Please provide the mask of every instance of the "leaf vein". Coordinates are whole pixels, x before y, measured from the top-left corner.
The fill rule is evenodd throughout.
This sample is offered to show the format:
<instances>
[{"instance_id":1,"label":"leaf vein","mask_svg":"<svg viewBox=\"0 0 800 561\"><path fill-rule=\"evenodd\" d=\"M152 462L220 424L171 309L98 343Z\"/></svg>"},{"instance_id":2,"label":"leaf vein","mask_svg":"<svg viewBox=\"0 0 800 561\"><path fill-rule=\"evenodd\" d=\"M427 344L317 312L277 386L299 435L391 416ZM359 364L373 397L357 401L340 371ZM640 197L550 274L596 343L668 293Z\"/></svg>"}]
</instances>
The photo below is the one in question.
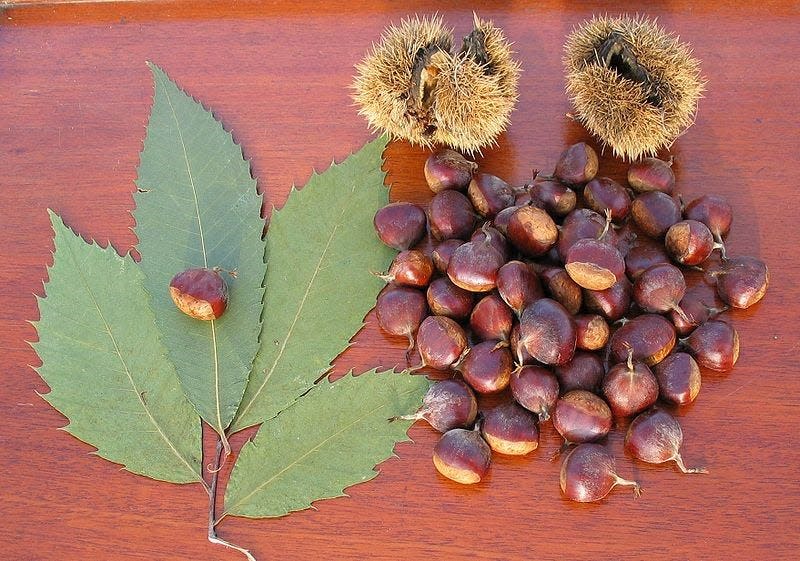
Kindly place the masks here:
<instances>
[{"instance_id":1,"label":"leaf vein","mask_svg":"<svg viewBox=\"0 0 800 561\"><path fill-rule=\"evenodd\" d=\"M194 200L200 240L204 264L204 267L208 268L208 258L205 245L205 241L197 192L184 138L183 133L168 87L164 87L164 92L171 111L177 133L179 137L187 170L188 177ZM226 427L223 426L221 418L221 405L218 352L217 348L215 323L212 319L210 328L212 337L214 372L214 398L218 424L217 431L224 437L224 431Z\"/></svg>"},{"instance_id":2,"label":"leaf vein","mask_svg":"<svg viewBox=\"0 0 800 561\"><path fill-rule=\"evenodd\" d=\"M331 245L340 225L343 221L347 209L347 205L343 205L339 218L335 223L324 248L318 260L313 273L295 314L287 333L282 342L279 350L272 364L263 381L248 403L241 408L238 417L243 418L247 412L266 386L280 361L288 343L292 336L295 327L318 275L322 269L323 263L330 249ZM350 195L354 193L357 185L353 183Z\"/></svg>"},{"instance_id":3,"label":"leaf vein","mask_svg":"<svg viewBox=\"0 0 800 561\"><path fill-rule=\"evenodd\" d=\"M71 245L66 245L70 258L76 266L76 271L96 310L112 343L115 353L119 359L130 384L136 393L139 402L146 413L150 422L173 453L188 469L202 481L202 476L192 468L190 464L177 449L170 439L161 429L161 428L155 420L148 406L143 400L140 392L133 378L127 363L122 354L117 341L103 312L97 301L93 292L85 276L82 268L78 266L78 262L75 255L72 250Z\"/></svg>"},{"instance_id":4,"label":"leaf vein","mask_svg":"<svg viewBox=\"0 0 800 561\"><path fill-rule=\"evenodd\" d=\"M187 150L179 120L169 92L169 88L164 87L164 92L172 114L176 131L180 140L190 186L192 191L196 212L201 246L204 259L204 267L208 266L202 222L200 215L199 205L196 187L194 181L191 164L189 160Z\"/></svg>"},{"instance_id":5,"label":"leaf vein","mask_svg":"<svg viewBox=\"0 0 800 561\"><path fill-rule=\"evenodd\" d=\"M297 465L310 455L316 452L333 439L343 434L375 413L389 404L388 399L357 418L347 425L334 432L322 441L297 458L250 492L235 503L229 507L226 507L223 517L233 512L234 508L244 503L252 496L260 491L291 468ZM410 394L416 391L415 389L410 389L399 394L403 396Z\"/></svg>"}]
</instances>

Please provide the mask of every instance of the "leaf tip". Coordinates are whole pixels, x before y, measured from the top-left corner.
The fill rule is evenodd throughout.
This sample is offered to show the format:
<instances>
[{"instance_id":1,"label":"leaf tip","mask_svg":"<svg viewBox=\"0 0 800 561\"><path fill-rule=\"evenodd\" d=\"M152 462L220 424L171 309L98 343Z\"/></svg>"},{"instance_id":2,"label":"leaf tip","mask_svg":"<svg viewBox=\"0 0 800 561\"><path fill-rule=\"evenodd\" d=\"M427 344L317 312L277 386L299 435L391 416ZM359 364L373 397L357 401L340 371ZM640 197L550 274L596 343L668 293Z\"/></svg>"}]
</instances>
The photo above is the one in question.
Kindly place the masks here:
<instances>
[{"instance_id":1,"label":"leaf tip","mask_svg":"<svg viewBox=\"0 0 800 561\"><path fill-rule=\"evenodd\" d=\"M165 74L164 70L159 66L153 62L148 60L145 62L148 67L154 75L159 74Z\"/></svg>"},{"instance_id":2,"label":"leaf tip","mask_svg":"<svg viewBox=\"0 0 800 561\"><path fill-rule=\"evenodd\" d=\"M48 207L47 209L46 209L54 231L56 231L56 226L60 225L64 226L63 218L55 211Z\"/></svg>"}]
</instances>

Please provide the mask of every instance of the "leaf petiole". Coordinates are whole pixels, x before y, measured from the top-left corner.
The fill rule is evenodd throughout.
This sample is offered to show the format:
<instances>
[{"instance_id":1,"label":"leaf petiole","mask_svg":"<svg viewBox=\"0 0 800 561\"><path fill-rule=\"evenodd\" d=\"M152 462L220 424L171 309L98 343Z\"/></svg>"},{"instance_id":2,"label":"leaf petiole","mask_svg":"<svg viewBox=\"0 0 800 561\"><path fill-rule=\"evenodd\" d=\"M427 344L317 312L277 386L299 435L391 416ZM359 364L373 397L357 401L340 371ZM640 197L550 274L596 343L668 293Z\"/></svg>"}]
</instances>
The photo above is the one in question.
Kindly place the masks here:
<instances>
[{"instance_id":1,"label":"leaf petiole","mask_svg":"<svg viewBox=\"0 0 800 561\"><path fill-rule=\"evenodd\" d=\"M209 491L208 530L208 539L210 543L221 545L240 552L250 561L258 561L248 550L220 538L216 532L215 526L219 521L215 519L217 490L219 474L222 468L222 455L225 448L223 444L222 438L218 436L214 457L214 467L211 471L212 475Z\"/></svg>"}]
</instances>

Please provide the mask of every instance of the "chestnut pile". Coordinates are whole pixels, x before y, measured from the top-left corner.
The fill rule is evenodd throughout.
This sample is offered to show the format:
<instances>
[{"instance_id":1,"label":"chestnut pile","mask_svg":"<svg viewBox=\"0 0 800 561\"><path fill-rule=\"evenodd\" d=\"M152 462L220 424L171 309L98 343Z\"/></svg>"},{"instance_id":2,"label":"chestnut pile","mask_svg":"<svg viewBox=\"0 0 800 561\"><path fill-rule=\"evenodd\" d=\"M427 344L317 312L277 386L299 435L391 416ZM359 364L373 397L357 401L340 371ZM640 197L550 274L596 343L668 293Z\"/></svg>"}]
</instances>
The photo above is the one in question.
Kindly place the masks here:
<instances>
[{"instance_id":1,"label":"chestnut pile","mask_svg":"<svg viewBox=\"0 0 800 561\"><path fill-rule=\"evenodd\" d=\"M584 142L566 148L550 176L535 174L531 183L517 188L492 175L479 172L477 164L446 148L436 152L427 159L423 173L434 195L426 211L409 202L395 202L377 211L373 222L380 240L399 251L384 279L389 283L377 297L376 316L384 332L409 338L407 361L416 346L422 367L453 374L431 386L421 409L410 418L423 419L443 434L432 455L437 471L452 480L466 484L479 482L490 465L491 453L525 455L539 447L539 423L550 420L565 442L560 481L563 495L580 502L600 500L616 485L640 486L617 475L614 458L601 442L614 426L631 419L625 439L626 452L650 464L674 461L683 473L703 473L703 468L686 468L679 452L683 438L681 427L668 408L693 402L701 386L701 367L721 372L731 371L739 355L739 339L736 329L719 315L730 307L746 308L761 300L768 286L767 265L754 257L729 257L723 243L732 223L732 208L722 197L705 194L686 205L672 194L676 182L670 163L648 157L629 167L626 187L608 177L597 177L598 155ZM480 413L476 396L502 392L510 387L510 399ZM702 278L687 290L687 279Z\"/></svg>"}]
</instances>

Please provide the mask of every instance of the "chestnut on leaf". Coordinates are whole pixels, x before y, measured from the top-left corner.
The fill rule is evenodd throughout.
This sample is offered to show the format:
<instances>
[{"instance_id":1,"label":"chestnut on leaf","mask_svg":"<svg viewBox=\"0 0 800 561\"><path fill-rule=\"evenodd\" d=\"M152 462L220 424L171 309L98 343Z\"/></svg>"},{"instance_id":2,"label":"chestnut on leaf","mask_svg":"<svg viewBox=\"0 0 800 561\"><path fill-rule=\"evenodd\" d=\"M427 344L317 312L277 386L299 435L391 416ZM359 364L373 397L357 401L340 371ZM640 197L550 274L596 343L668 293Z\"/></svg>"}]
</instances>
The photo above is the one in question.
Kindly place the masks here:
<instances>
[{"instance_id":1,"label":"chestnut on leaf","mask_svg":"<svg viewBox=\"0 0 800 561\"><path fill-rule=\"evenodd\" d=\"M184 313L193 318L206 321L218 319L225 312L228 301L228 289L225 281L221 275L219 268L191 268L175 275L170 282L169 287L170 294L175 305Z\"/></svg>"}]
</instances>

